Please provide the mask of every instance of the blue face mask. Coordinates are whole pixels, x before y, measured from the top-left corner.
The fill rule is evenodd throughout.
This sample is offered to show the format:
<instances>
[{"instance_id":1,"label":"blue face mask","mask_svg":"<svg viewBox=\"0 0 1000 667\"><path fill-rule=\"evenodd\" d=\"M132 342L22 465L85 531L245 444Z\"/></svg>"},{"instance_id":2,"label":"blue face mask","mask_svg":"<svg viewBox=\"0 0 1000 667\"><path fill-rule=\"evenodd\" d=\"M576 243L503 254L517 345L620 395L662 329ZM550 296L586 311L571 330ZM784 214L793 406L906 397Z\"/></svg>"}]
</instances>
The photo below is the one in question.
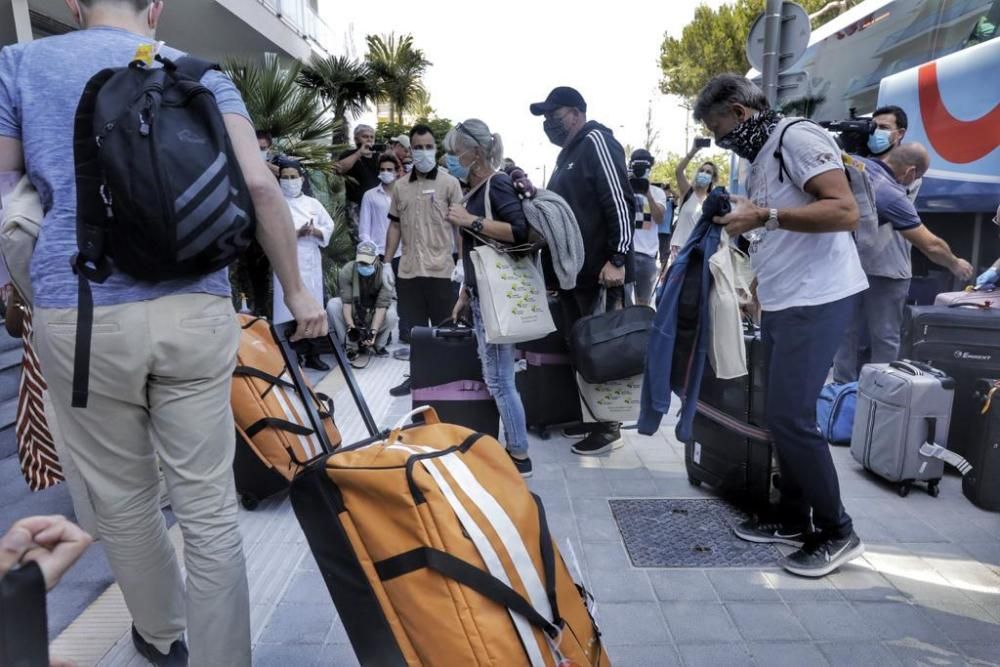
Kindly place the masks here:
<instances>
[{"instance_id":1,"label":"blue face mask","mask_svg":"<svg viewBox=\"0 0 1000 667\"><path fill-rule=\"evenodd\" d=\"M881 155L890 149L892 145L890 130L880 129L876 129L868 138L867 146L873 155Z\"/></svg>"},{"instance_id":2,"label":"blue face mask","mask_svg":"<svg viewBox=\"0 0 1000 667\"><path fill-rule=\"evenodd\" d=\"M462 166L458 156L450 154L446 154L446 166L449 173L460 181L467 182L470 171L470 166Z\"/></svg>"},{"instance_id":3,"label":"blue face mask","mask_svg":"<svg viewBox=\"0 0 1000 667\"><path fill-rule=\"evenodd\" d=\"M703 172L698 172L695 177L695 186L699 188L707 188L711 184L712 178L710 174Z\"/></svg>"},{"instance_id":4,"label":"blue face mask","mask_svg":"<svg viewBox=\"0 0 1000 667\"><path fill-rule=\"evenodd\" d=\"M357 267L358 274L364 277L371 277L376 271L376 267L371 264L358 264Z\"/></svg>"}]
</instances>

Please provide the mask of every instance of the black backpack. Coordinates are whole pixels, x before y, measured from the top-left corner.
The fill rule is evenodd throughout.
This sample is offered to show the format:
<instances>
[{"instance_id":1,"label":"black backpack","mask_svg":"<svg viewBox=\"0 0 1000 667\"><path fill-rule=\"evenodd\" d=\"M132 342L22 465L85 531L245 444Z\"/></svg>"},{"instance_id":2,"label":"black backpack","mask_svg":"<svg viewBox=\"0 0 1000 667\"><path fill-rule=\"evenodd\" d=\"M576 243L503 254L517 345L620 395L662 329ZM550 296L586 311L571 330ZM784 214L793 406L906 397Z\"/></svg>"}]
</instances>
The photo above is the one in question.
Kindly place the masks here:
<instances>
[{"instance_id":1,"label":"black backpack","mask_svg":"<svg viewBox=\"0 0 1000 667\"><path fill-rule=\"evenodd\" d=\"M71 261L79 282L78 318L73 389L73 407L86 407L93 306L90 282L104 283L115 269L146 283L197 277L222 269L237 259L254 238L255 221L252 203L214 95L199 82L206 72L219 66L186 56L175 62L157 55L162 67L151 67L138 60L126 67L101 70L86 85L75 115L74 144L77 196L77 253Z\"/></svg>"}]
</instances>

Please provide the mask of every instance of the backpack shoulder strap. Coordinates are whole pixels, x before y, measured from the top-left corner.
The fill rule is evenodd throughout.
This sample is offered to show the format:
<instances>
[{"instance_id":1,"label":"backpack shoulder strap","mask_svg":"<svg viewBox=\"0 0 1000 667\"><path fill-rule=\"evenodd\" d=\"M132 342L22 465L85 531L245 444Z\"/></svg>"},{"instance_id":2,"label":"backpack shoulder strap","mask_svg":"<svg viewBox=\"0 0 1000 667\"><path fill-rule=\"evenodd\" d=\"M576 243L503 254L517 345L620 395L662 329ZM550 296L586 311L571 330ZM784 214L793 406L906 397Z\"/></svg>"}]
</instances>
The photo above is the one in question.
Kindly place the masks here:
<instances>
[{"instance_id":1,"label":"backpack shoulder strap","mask_svg":"<svg viewBox=\"0 0 1000 667\"><path fill-rule=\"evenodd\" d=\"M782 148L784 136L788 129L797 124L807 122L813 123L812 119L801 118L788 123L782 130L779 136L778 144L773 155L778 160L779 166L779 182L784 182L784 174L789 173L785 165L782 152Z\"/></svg>"}]
</instances>

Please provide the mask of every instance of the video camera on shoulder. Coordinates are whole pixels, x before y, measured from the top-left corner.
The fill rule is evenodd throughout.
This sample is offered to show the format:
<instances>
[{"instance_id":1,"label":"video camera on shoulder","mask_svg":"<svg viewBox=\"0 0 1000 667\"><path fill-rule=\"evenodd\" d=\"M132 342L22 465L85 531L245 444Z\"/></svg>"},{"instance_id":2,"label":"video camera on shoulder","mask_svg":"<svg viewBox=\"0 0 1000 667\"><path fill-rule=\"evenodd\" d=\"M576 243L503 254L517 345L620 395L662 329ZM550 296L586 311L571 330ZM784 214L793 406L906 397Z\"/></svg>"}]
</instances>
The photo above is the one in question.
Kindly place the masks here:
<instances>
[{"instance_id":1,"label":"video camera on shoulder","mask_svg":"<svg viewBox=\"0 0 1000 667\"><path fill-rule=\"evenodd\" d=\"M871 155L868 145L868 140L877 128L873 120L869 118L856 117L856 109L852 107L850 111L850 119L838 121L820 121L820 126L832 132L837 133L836 141L846 153L867 157Z\"/></svg>"}]
</instances>

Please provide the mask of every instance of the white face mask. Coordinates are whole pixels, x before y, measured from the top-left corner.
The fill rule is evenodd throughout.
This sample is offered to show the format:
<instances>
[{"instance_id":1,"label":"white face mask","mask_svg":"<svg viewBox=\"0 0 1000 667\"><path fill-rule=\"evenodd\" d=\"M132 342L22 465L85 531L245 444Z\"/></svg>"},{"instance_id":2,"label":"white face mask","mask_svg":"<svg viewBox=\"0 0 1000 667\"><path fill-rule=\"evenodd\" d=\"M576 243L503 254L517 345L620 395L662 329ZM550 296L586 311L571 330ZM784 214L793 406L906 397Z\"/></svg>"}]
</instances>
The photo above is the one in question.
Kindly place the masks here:
<instances>
[{"instance_id":1,"label":"white face mask","mask_svg":"<svg viewBox=\"0 0 1000 667\"><path fill-rule=\"evenodd\" d=\"M395 173L391 172L379 172L379 178L382 183L387 185L393 183L396 179Z\"/></svg>"},{"instance_id":2,"label":"white face mask","mask_svg":"<svg viewBox=\"0 0 1000 667\"><path fill-rule=\"evenodd\" d=\"M419 172L425 174L433 170L436 166L436 151L433 149L414 149L412 152L413 161L414 165Z\"/></svg>"},{"instance_id":3,"label":"white face mask","mask_svg":"<svg viewBox=\"0 0 1000 667\"><path fill-rule=\"evenodd\" d=\"M285 197L290 198L295 198L301 195L302 192L303 182L301 178L297 178L295 179L284 179L280 180L280 186Z\"/></svg>"},{"instance_id":4,"label":"white face mask","mask_svg":"<svg viewBox=\"0 0 1000 667\"><path fill-rule=\"evenodd\" d=\"M409 163L405 163L404 166L404 170L407 174L408 173L412 172L413 168L413 163L411 162Z\"/></svg>"},{"instance_id":5,"label":"white face mask","mask_svg":"<svg viewBox=\"0 0 1000 667\"><path fill-rule=\"evenodd\" d=\"M269 153L269 149L260 149L260 153L263 160L266 161L268 160L270 156Z\"/></svg>"}]
</instances>

